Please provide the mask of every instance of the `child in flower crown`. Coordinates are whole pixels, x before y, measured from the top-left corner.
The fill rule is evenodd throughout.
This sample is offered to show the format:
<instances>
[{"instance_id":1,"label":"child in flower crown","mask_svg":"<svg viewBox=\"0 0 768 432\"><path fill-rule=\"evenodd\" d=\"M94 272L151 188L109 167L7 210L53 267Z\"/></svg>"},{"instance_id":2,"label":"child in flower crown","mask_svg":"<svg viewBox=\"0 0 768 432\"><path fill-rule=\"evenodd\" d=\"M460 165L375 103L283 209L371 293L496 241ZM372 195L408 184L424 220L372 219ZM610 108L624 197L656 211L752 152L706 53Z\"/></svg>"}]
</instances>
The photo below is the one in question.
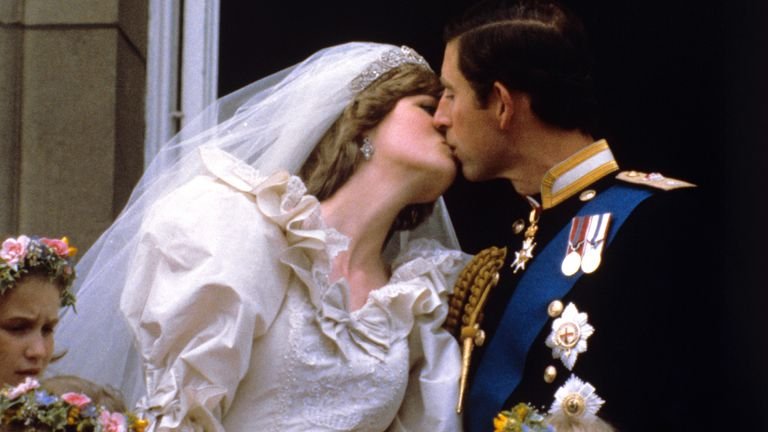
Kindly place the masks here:
<instances>
[{"instance_id":1,"label":"child in flower crown","mask_svg":"<svg viewBox=\"0 0 768 432\"><path fill-rule=\"evenodd\" d=\"M6 238L0 248L0 385L18 385L26 379L41 376L52 359L54 346L53 332L58 321L59 309L74 305L74 297L70 289L75 277L73 258L77 250L69 245L67 238L58 239L22 236Z\"/></svg>"}]
</instances>

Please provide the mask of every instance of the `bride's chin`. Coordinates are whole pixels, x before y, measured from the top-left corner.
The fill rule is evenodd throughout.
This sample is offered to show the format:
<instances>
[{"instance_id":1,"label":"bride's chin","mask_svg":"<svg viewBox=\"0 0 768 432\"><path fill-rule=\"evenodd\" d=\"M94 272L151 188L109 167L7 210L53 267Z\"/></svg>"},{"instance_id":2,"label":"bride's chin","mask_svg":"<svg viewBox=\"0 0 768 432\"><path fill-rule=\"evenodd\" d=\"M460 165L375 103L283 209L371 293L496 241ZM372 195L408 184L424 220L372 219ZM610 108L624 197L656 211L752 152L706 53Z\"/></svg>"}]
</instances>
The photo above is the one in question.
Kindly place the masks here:
<instances>
[{"instance_id":1,"label":"bride's chin","mask_svg":"<svg viewBox=\"0 0 768 432\"><path fill-rule=\"evenodd\" d=\"M451 175L443 178L433 178L431 184L429 184L429 189L425 188L424 192L419 202L424 203L434 202L444 194L451 185L455 179L455 175Z\"/></svg>"}]
</instances>

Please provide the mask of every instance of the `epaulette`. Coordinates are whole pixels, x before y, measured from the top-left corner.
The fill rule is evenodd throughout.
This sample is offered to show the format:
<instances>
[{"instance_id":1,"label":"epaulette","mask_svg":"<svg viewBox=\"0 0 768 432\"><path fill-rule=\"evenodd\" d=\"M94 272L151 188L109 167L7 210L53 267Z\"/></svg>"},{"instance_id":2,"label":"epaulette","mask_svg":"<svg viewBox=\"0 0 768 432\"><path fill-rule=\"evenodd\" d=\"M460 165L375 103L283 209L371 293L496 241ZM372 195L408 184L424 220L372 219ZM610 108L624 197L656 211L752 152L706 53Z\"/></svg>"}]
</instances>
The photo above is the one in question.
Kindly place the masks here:
<instances>
[{"instance_id":1,"label":"epaulette","mask_svg":"<svg viewBox=\"0 0 768 432\"><path fill-rule=\"evenodd\" d=\"M456 409L457 413L462 413L464 394L467 387L468 373L474 346L482 346L486 336L480 327L483 317L483 309L491 290L499 283L499 271L502 267L506 258L507 248L490 247L479 252L461 272L455 285L449 304L449 312L443 327L457 338L462 346L462 369L458 402Z\"/></svg>"},{"instance_id":2,"label":"epaulette","mask_svg":"<svg viewBox=\"0 0 768 432\"><path fill-rule=\"evenodd\" d=\"M449 304L449 311L443 327L445 328L458 339L460 335L462 326L478 323L482 320L482 308L488 293L498 281L498 272L503 265L506 255L507 249L492 246L477 253L463 269L459 275L453 289Z\"/></svg>"},{"instance_id":3,"label":"epaulette","mask_svg":"<svg viewBox=\"0 0 768 432\"><path fill-rule=\"evenodd\" d=\"M622 171L615 177L619 180L635 184L644 185L664 190L670 190L688 187L696 187L696 185L682 180L667 177L659 173L647 173L631 170L633 171Z\"/></svg>"}]
</instances>

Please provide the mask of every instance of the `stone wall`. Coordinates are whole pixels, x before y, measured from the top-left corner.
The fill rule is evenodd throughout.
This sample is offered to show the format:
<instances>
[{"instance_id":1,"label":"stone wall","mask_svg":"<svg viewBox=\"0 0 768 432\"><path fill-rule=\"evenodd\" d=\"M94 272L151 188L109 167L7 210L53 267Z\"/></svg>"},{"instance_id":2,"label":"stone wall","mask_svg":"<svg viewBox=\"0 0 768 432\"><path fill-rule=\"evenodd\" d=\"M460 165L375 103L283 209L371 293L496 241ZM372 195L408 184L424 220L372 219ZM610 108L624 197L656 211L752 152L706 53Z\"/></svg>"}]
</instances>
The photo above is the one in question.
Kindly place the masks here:
<instances>
[{"instance_id":1,"label":"stone wall","mask_svg":"<svg viewBox=\"0 0 768 432\"><path fill-rule=\"evenodd\" d=\"M124 203L143 166L144 125L148 8L148 0L1 0L0 5L0 198L0 233L24 233L54 236L67 235L84 251L112 221Z\"/></svg>"}]
</instances>

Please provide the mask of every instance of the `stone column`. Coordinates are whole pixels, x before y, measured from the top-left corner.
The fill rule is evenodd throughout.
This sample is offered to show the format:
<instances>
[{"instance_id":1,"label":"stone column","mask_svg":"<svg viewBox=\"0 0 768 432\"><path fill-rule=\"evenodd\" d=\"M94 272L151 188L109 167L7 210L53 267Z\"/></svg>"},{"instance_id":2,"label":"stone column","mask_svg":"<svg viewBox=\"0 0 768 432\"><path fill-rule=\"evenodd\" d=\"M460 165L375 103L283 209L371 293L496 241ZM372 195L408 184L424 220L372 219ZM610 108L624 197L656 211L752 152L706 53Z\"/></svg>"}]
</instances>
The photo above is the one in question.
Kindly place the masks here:
<instances>
[{"instance_id":1,"label":"stone column","mask_svg":"<svg viewBox=\"0 0 768 432\"><path fill-rule=\"evenodd\" d=\"M0 235L9 234L15 231L18 223L17 193L18 187L18 169L19 157L18 153L19 125L21 44L21 30L18 24L20 20L20 2L16 0L7 0L0 2Z\"/></svg>"},{"instance_id":2,"label":"stone column","mask_svg":"<svg viewBox=\"0 0 768 432\"><path fill-rule=\"evenodd\" d=\"M147 0L1 0L0 5L0 109L0 193L3 197L0 212L0 232L36 234L54 236L68 235L82 249L86 249L111 222L124 203L143 167L144 115L146 56Z\"/></svg>"}]
</instances>

